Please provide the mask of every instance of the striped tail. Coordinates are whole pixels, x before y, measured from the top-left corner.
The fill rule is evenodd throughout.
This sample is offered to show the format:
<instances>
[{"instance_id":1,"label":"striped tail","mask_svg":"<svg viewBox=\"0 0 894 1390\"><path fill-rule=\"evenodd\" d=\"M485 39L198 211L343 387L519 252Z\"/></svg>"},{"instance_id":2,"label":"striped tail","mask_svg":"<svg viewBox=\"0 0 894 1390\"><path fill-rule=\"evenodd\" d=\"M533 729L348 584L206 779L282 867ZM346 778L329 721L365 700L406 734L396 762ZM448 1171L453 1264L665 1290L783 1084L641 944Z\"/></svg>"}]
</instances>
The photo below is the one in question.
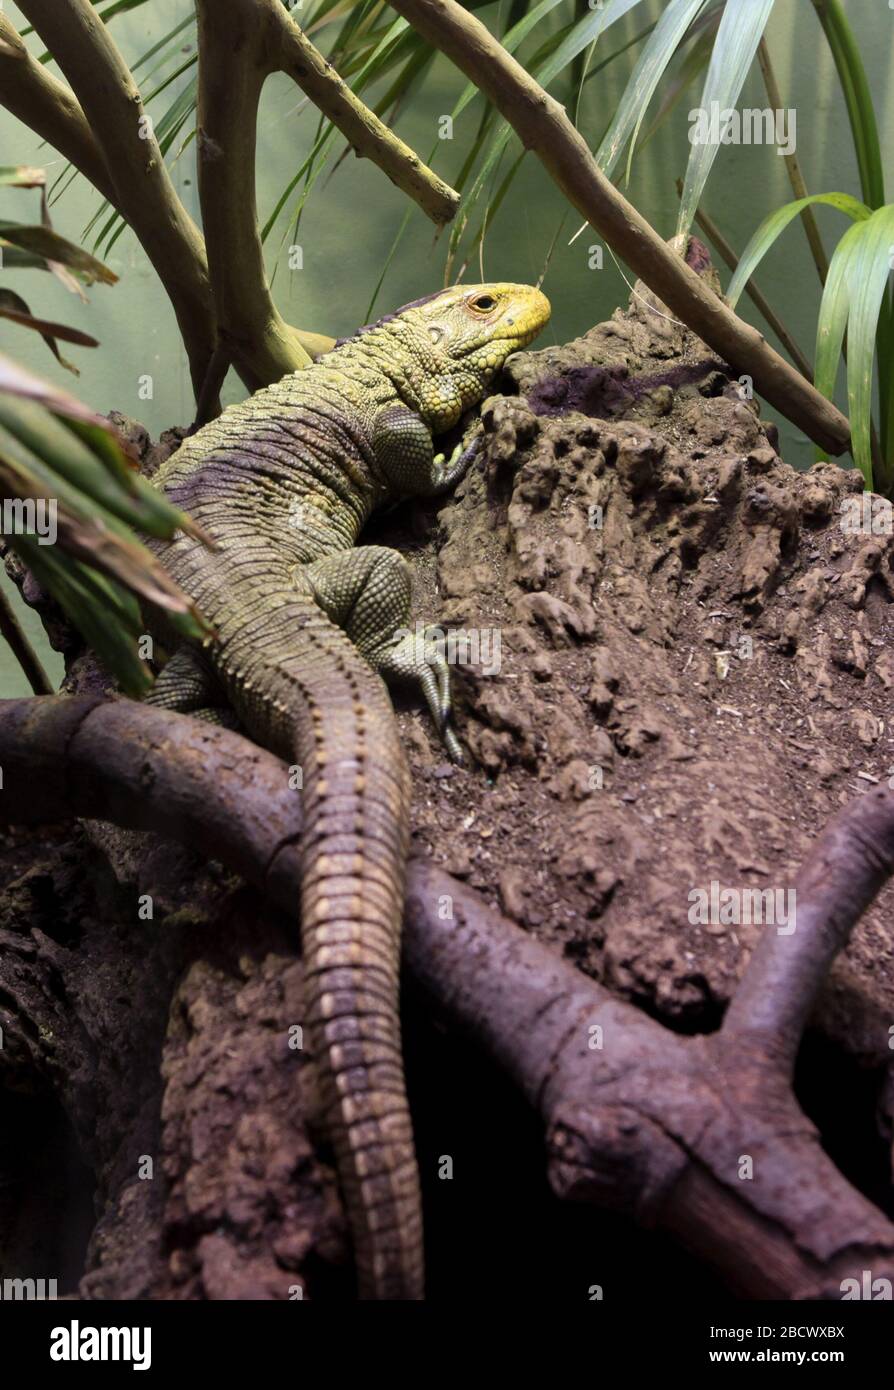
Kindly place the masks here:
<instances>
[{"instance_id":1,"label":"striped tail","mask_svg":"<svg viewBox=\"0 0 894 1390\"><path fill-rule=\"evenodd\" d=\"M301 912L308 1034L316 1061L324 1123L332 1143L354 1243L361 1299L419 1299L423 1297L422 1227L418 1175L403 1073L398 997L401 929L409 819L409 775L386 688L344 635L312 602L288 593L273 607L268 593L256 610L219 624L216 663L252 736L296 761L302 770L305 815Z\"/></svg>"}]
</instances>

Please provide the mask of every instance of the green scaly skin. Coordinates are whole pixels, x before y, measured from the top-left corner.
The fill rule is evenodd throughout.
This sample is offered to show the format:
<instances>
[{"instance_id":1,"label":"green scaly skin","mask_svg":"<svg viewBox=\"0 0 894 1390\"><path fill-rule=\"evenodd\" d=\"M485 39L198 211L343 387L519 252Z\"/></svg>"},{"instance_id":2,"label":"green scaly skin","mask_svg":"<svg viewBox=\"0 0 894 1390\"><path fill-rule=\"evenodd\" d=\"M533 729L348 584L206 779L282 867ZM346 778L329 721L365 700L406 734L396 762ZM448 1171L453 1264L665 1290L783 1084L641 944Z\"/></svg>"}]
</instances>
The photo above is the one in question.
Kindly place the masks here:
<instances>
[{"instance_id":1,"label":"green scaly skin","mask_svg":"<svg viewBox=\"0 0 894 1390\"><path fill-rule=\"evenodd\" d=\"M538 290L510 283L447 289L363 330L309 367L257 393L187 439L157 475L156 483L215 539L214 552L185 535L153 546L170 573L197 604L215 633L202 647L181 647L163 670L150 701L215 719L224 706L233 709L252 738L302 769L305 816L301 924L308 993L306 1024L317 1067L322 1119L333 1145L355 1247L361 1297L418 1299L423 1296L422 1232L418 1177L403 1077L398 1004L399 945L410 807L408 770L383 678L418 681L452 757L461 753L451 725L448 670L436 644L394 634L409 625L411 577L399 553L377 546L354 547L358 535L375 507L407 495L433 495L451 488L468 465L472 450L458 447L448 459L434 451L433 436L455 427L467 409L481 401L509 353L529 344L549 319L549 303Z\"/></svg>"}]
</instances>

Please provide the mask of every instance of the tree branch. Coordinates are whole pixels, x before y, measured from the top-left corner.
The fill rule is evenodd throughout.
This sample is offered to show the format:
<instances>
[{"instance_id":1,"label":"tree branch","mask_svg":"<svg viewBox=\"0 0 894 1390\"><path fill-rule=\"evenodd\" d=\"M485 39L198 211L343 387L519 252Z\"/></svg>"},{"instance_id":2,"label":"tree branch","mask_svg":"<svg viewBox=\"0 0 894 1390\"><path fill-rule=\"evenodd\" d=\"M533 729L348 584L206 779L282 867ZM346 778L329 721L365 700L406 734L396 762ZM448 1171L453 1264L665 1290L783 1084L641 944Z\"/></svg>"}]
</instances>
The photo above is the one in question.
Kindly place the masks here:
<instances>
[{"instance_id":1,"label":"tree branch","mask_svg":"<svg viewBox=\"0 0 894 1390\"><path fill-rule=\"evenodd\" d=\"M485 1045L510 1072L546 1120L551 1183L561 1197L603 1205L665 1229L718 1268L733 1287L748 1297L841 1297L843 1278L859 1278L870 1260L873 1278L894 1278L894 1228L881 1211L850 1186L823 1151L814 1128L798 1108L787 1084L785 1056L762 1045L763 994L771 995L770 1020L788 1020L787 1034L797 1036L826 969L852 923L894 865L894 797L883 789L853 801L824 832L802 873L797 932L782 951L766 936L729 1012L732 1025L709 1037L677 1036L592 981L488 907L472 889L423 861L409 863L404 961L436 1006ZM284 764L230 731L128 701L55 698L0 702L0 821L34 823L82 814L182 839L233 867L289 912L299 900L301 812Z\"/></svg>"},{"instance_id":2,"label":"tree branch","mask_svg":"<svg viewBox=\"0 0 894 1390\"><path fill-rule=\"evenodd\" d=\"M276 0L196 0L199 29L199 184L208 248L177 197L129 69L89 0L24 0L21 8L70 80L71 90L37 64L9 21L0 15L0 65L4 104L80 169L128 222L151 260L171 300L188 356L194 388L205 417L216 410L208 395L220 362L228 357L251 390L302 367L334 345L333 338L296 329L278 314L268 287L257 223L254 189L257 108L262 86L269 73L280 70L292 77L348 139L359 155L369 157L438 224L451 218L460 199L352 93Z\"/></svg>"},{"instance_id":3,"label":"tree branch","mask_svg":"<svg viewBox=\"0 0 894 1390\"><path fill-rule=\"evenodd\" d=\"M689 1038L674 1035L632 1005L624 1003L487 906L473 889L426 863L412 861L410 870L405 925L404 961L436 1011L486 1047L537 1107L546 1125L551 1184L560 1197L623 1211L646 1226L662 1228L719 1270L734 1290L750 1298L841 1297L841 1279L858 1275L871 1257L874 1277L894 1273L894 1228L875 1206L849 1185L823 1151L815 1130L798 1107L776 1062L723 1035ZM802 989L811 991L817 981L801 978ZM754 1169L743 1173L742 1161L750 1156Z\"/></svg>"},{"instance_id":4,"label":"tree branch","mask_svg":"<svg viewBox=\"0 0 894 1390\"><path fill-rule=\"evenodd\" d=\"M214 287L220 338L233 363L255 390L309 364L311 360L296 331L280 316L269 290L256 212L255 171L258 101L271 67L268 59L269 37L254 4L233 0L195 0L198 23L198 181L210 271Z\"/></svg>"},{"instance_id":5,"label":"tree branch","mask_svg":"<svg viewBox=\"0 0 894 1390\"><path fill-rule=\"evenodd\" d=\"M477 18L453 0L392 0L392 7L407 19L424 38L444 52L489 98L515 130L526 149L532 149L569 200L662 301L729 364L752 377L755 389L819 445L837 456L849 446L849 421L768 344L761 333L737 317L658 235L633 206L613 186L599 168L586 143L558 103L513 59Z\"/></svg>"},{"instance_id":6,"label":"tree branch","mask_svg":"<svg viewBox=\"0 0 894 1390\"><path fill-rule=\"evenodd\" d=\"M835 957L846 944L856 923L894 871L894 796L888 788L880 785L850 801L828 824L801 869L795 883L795 931L786 935L767 925L727 1012L722 1031L731 1039L748 1039L749 1046L772 1058L790 1075L793 1069L799 1040L819 987Z\"/></svg>"},{"instance_id":7,"label":"tree branch","mask_svg":"<svg viewBox=\"0 0 894 1390\"><path fill-rule=\"evenodd\" d=\"M203 239L176 194L148 118L144 114L140 93L129 70L106 28L88 0L22 0L20 7L66 75L102 154L116 195L113 201L135 232L170 297L189 360L194 390L200 392L215 343L215 317Z\"/></svg>"},{"instance_id":8,"label":"tree branch","mask_svg":"<svg viewBox=\"0 0 894 1390\"><path fill-rule=\"evenodd\" d=\"M235 365L258 387L302 367L333 344L298 332L280 316L269 290L256 210L255 171L258 102L267 77L276 70L288 74L362 155L370 158L439 224L451 218L460 198L441 180L352 93L277 0L196 0L199 42L198 167L203 220L221 338Z\"/></svg>"},{"instance_id":9,"label":"tree branch","mask_svg":"<svg viewBox=\"0 0 894 1390\"><path fill-rule=\"evenodd\" d=\"M255 8L264 7L278 32L278 46L273 59L277 68L287 74L342 133L360 158L368 158L375 164L439 226L454 218L461 196L421 161L418 155L389 129L350 89L277 0L252 0Z\"/></svg>"}]
</instances>

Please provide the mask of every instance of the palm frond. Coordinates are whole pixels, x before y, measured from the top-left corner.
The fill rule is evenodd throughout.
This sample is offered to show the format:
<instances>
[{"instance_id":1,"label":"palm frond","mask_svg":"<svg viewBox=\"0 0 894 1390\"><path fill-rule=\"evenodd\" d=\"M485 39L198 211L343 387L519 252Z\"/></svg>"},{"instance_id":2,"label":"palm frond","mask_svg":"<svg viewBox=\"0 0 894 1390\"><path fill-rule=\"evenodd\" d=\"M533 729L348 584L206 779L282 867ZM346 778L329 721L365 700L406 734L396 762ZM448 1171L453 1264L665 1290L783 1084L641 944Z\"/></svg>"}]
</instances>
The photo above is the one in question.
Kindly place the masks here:
<instances>
[{"instance_id":1,"label":"palm frond","mask_svg":"<svg viewBox=\"0 0 894 1390\"><path fill-rule=\"evenodd\" d=\"M151 683L151 675L139 656L136 640L145 630L138 600L163 611L174 628L186 636L201 638L207 630L192 604L131 529L169 539L179 528L206 540L199 528L135 471L108 422L70 396L0 354L0 485L8 502L24 516L26 507L40 504L53 519L53 537L42 537L33 528L17 527L5 539L59 604L130 694L141 694Z\"/></svg>"}]
</instances>

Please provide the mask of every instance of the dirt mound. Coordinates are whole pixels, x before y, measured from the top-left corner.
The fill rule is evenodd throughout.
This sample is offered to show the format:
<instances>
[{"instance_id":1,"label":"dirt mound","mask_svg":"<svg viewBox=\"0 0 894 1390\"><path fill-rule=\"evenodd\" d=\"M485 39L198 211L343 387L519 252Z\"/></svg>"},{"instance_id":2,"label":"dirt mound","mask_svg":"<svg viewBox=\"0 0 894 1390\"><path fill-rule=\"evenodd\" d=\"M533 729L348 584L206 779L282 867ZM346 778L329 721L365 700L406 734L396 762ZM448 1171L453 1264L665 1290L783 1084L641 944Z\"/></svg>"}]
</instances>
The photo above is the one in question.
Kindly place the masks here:
<instances>
[{"instance_id":1,"label":"dirt mound","mask_svg":"<svg viewBox=\"0 0 894 1390\"><path fill-rule=\"evenodd\" d=\"M788 890L810 841L837 807L894 773L890 717L894 662L894 550L880 499L861 499L859 474L825 462L799 474L778 457L776 428L760 419L756 402L640 284L626 312L565 347L520 354L510 365L516 395L492 397L483 412L486 433L483 457L438 516L419 507L380 534L414 554L419 620L443 623L461 660L456 679L460 730L475 762L465 771L447 765L422 716L404 709L401 717L413 760L417 844L529 930L559 947L585 970L680 1028L713 1027L763 926L751 922L692 921L697 890ZM853 1053L886 1059L894 983L893 888L866 917L834 975L823 1006L824 1025Z\"/></svg>"}]
</instances>

